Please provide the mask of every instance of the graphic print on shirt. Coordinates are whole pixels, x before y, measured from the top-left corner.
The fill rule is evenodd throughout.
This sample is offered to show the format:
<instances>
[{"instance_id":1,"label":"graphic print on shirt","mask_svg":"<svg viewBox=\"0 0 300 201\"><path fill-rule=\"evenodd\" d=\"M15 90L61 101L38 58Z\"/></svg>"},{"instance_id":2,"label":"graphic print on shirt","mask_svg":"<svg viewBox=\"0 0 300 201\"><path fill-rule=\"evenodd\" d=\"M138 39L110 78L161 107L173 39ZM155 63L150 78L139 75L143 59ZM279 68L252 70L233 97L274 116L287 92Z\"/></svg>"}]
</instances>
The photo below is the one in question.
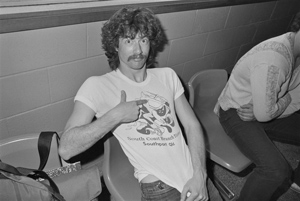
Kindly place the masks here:
<instances>
[{"instance_id":1,"label":"graphic print on shirt","mask_svg":"<svg viewBox=\"0 0 300 201\"><path fill-rule=\"evenodd\" d=\"M163 136L163 134L167 131L169 132L167 133L172 133L172 129L174 126L174 121L171 114L170 106L167 100L163 97L156 94L154 94L150 92L141 92L141 96L140 99L147 100L147 103L141 105L140 115L138 120L135 123L136 129L138 133L145 135L153 135Z\"/></svg>"}]
</instances>

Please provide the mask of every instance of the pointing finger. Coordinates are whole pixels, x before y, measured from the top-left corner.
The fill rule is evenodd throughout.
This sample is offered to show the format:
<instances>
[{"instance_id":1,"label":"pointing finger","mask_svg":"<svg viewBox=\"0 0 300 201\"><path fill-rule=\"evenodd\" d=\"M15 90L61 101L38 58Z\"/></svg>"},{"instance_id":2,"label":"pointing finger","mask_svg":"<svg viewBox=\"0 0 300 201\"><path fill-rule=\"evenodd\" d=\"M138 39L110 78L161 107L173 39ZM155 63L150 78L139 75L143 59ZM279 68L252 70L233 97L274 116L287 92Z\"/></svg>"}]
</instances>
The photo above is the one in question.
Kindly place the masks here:
<instances>
[{"instance_id":1,"label":"pointing finger","mask_svg":"<svg viewBox=\"0 0 300 201\"><path fill-rule=\"evenodd\" d=\"M143 99L141 100L137 100L136 103L138 106L141 105L142 105L148 102L147 100Z\"/></svg>"}]
</instances>

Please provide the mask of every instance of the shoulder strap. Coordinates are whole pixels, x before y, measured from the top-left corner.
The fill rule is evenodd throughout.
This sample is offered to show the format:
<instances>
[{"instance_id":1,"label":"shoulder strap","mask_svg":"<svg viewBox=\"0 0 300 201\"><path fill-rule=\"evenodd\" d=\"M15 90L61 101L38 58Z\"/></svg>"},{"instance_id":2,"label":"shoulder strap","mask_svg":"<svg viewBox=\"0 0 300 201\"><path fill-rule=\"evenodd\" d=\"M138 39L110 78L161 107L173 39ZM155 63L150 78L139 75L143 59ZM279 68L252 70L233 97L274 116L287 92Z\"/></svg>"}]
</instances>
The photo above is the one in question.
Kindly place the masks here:
<instances>
[{"instance_id":1,"label":"shoulder strap","mask_svg":"<svg viewBox=\"0 0 300 201\"><path fill-rule=\"evenodd\" d=\"M59 137L57 133L53 131L44 131L46 132L41 132L39 136L38 143L38 149L40 160L40 164L38 170L43 170L48 160L50 152L51 144L53 136L53 135L57 135L58 140L59 138Z\"/></svg>"},{"instance_id":2,"label":"shoulder strap","mask_svg":"<svg viewBox=\"0 0 300 201\"><path fill-rule=\"evenodd\" d=\"M15 167L8 164L4 163L0 160L0 170L3 171L17 175L22 176L23 174L16 168Z\"/></svg>"}]
</instances>

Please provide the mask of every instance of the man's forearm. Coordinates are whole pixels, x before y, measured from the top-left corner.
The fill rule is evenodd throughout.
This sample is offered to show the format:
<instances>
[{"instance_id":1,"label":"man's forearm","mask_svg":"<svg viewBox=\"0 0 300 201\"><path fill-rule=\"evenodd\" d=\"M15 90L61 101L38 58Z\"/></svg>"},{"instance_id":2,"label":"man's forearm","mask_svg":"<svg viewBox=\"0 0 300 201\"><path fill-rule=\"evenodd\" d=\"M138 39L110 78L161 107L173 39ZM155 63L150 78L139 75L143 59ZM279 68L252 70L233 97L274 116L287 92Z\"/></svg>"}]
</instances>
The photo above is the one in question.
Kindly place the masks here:
<instances>
[{"instance_id":1,"label":"man's forearm","mask_svg":"<svg viewBox=\"0 0 300 201\"><path fill-rule=\"evenodd\" d=\"M65 131L61 137L60 142L59 151L60 155L64 160L68 160L73 157L85 151L96 143L100 139L103 137L114 128L120 122L110 114L108 113L88 124L71 128Z\"/></svg>"},{"instance_id":2,"label":"man's forearm","mask_svg":"<svg viewBox=\"0 0 300 201\"><path fill-rule=\"evenodd\" d=\"M289 93L286 94L286 95L279 99L276 105L277 107L276 106L276 111L274 111L274 112L271 116L272 119L277 117L281 115L286 109L291 102L291 97Z\"/></svg>"},{"instance_id":3,"label":"man's forearm","mask_svg":"<svg viewBox=\"0 0 300 201\"><path fill-rule=\"evenodd\" d=\"M291 102L285 110L279 117L280 118L282 118L290 115L294 113L299 110L300 110L300 84L299 86L291 91L289 91L290 96L291 98Z\"/></svg>"},{"instance_id":4,"label":"man's forearm","mask_svg":"<svg viewBox=\"0 0 300 201\"><path fill-rule=\"evenodd\" d=\"M204 140L203 133L201 126L200 125L198 126L193 127L195 128L191 128L186 131L187 135L188 145L191 155L191 157L193 165L194 173L199 173L199 171L205 172L206 174L206 155L205 144Z\"/></svg>"}]
</instances>

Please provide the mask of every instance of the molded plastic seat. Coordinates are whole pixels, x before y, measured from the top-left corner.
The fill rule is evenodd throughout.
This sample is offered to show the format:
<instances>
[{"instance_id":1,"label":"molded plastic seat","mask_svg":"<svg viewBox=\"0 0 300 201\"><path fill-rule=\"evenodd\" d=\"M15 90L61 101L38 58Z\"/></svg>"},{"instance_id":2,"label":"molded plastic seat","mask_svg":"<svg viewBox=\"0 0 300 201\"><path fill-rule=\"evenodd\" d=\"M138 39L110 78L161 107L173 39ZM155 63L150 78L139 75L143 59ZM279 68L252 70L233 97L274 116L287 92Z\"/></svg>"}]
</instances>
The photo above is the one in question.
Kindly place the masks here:
<instances>
[{"instance_id":1,"label":"molded plastic seat","mask_svg":"<svg viewBox=\"0 0 300 201\"><path fill-rule=\"evenodd\" d=\"M7 138L0 141L0 159L5 163L18 167L23 167L35 169L39 168L40 160L38 150L38 141L39 133L37 134L28 134ZM44 169L45 171L54 169L61 166L61 161L57 149L58 145L57 140L55 134L52 141L50 153L47 164Z\"/></svg>"},{"instance_id":2,"label":"molded plastic seat","mask_svg":"<svg viewBox=\"0 0 300 201\"><path fill-rule=\"evenodd\" d=\"M192 77L188 83L189 91L190 95L189 97L189 101L201 123L203 127L205 132L207 152L210 159L224 167L234 172L240 172L250 165L252 163L247 157L243 155L239 149L231 139L225 132L219 122L218 116L213 112L215 105L220 94L224 88L226 84L228 78L227 71L222 69L213 69L201 71L196 74Z\"/></svg>"},{"instance_id":3,"label":"molded plastic seat","mask_svg":"<svg viewBox=\"0 0 300 201\"><path fill-rule=\"evenodd\" d=\"M112 200L117 201L141 201L141 192L138 181L134 176L134 168L130 163L127 157L124 153L117 139L113 136L105 140L104 147L104 153L103 174L104 180L107 187L112 196Z\"/></svg>"},{"instance_id":4,"label":"molded plastic seat","mask_svg":"<svg viewBox=\"0 0 300 201\"><path fill-rule=\"evenodd\" d=\"M240 172L249 166L252 162L245 156L241 152L232 140L225 132L219 121L218 117L213 110L219 96L226 84L228 76L226 70L218 69L211 69L198 72L192 77L188 83L189 91L189 100L190 104L193 108L196 115L201 123L204 131L206 143L206 149L208 157L213 161L222 166L234 172ZM214 183L226 200L232 200L235 195L222 181L215 177L214 179Z\"/></svg>"}]
</instances>

